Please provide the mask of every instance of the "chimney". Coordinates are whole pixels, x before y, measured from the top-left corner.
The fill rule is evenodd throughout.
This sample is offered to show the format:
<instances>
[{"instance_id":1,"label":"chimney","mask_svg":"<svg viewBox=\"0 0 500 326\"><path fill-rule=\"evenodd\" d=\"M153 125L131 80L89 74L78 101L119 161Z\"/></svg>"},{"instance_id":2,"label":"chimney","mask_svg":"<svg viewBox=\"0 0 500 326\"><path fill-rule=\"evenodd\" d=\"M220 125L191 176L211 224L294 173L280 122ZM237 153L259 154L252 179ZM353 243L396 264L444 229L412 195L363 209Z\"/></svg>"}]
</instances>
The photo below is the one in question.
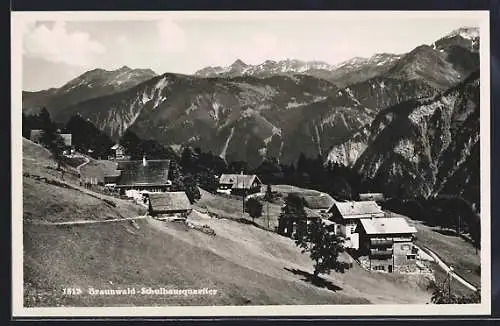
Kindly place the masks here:
<instances>
[{"instance_id":1,"label":"chimney","mask_svg":"<svg viewBox=\"0 0 500 326\"><path fill-rule=\"evenodd\" d=\"M146 166L147 164L146 158L144 154L143 156L143 166Z\"/></svg>"}]
</instances>

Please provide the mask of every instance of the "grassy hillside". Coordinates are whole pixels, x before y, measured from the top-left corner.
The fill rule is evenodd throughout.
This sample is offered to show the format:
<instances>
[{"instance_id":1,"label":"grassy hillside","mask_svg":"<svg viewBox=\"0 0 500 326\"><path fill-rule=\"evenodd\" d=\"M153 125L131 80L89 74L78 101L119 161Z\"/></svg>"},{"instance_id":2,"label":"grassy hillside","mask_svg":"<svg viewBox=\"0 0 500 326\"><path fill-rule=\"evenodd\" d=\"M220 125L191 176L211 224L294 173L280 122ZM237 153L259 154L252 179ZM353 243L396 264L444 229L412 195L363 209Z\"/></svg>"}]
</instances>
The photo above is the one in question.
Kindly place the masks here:
<instances>
[{"instance_id":1,"label":"grassy hillside","mask_svg":"<svg viewBox=\"0 0 500 326\"><path fill-rule=\"evenodd\" d=\"M251 305L274 304L345 304L368 303L428 303L429 295L417 281L408 276L392 274L370 273L356 266L344 273L333 273L325 277L325 282L319 285L311 284L309 279L313 264L307 255L301 253L292 240L250 225L224 219L211 218L194 211L189 218L192 223L205 224L215 231L215 236L174 223L149 219L132 222L120 222L86 225L60 226L23 223L25 306L116 306L139 305ZM113 218L137 216L141 209L130 202L94 193L60 178L44 165L51 165L50 157L41 152L40 159L31 155L40 149L28 144L25 156L27 162L44 163L23 165L28 176L24 176L24 218L52 221ZM87 291L88 287L104 289L135 288L139 294L141 287L189 289L198 288L217 289L217 295L137 295L91 296ZM83 291L81 296L65 296L62 291L64 287L80 287ZM221 209L237 208L235 202L226 203L219 198ZM37 181L33 168L45 178ZM210 202L205 193L201 201ZM114 207L106 201L114 201Z\"/></svg>"},{"instance_id":2,"label":"grassy hillside","mask_svg":"<svg viewBox=\"0 0 500 326\"><path fill-rule=\"evenodd\" d=\"M22 139L23 160L23 173L27 173L54 178L61 178L61 171L56 170L57 165L53 159L51 153L46 149L40 145L24 138ZM63 166L65 181L77 184L78 180L77 172L72 166Z\"/></svg>"},{"instance_id":3,"label":"grassy hillside","mask_svg":"<svg viewBox=\"0 0 500 326\"><path fill-rule=\"evenodd\" d=\"M23 139L23 220L58 222L73 220L98 220L131 217L144 214L144 209L128 201L96 193L79 186L79 180L74 169L70 167L63 167L64 172L64 180L60 171L55 170L55 163L46 149L28 140Z\"/></svg>"},{"instance_id":4,"label":"grassy hillside","mask_svg":"<svg viewBox=\"0 0 500 326\"><path fill-rule=\"evenodd\" d=\"M207 211L221 217L234 220L244 219L250 221L252 220L248 213L243 213L243 204L241 199L233 198L221 195L215 195L200 188L201 198L194 206L203 211ZM261 217L254 220L256 224L264 228L271 230L278 226L278 220L281 209L280 205L273 203L262 202L264 203L262 215Z\"/></svg>"},{"instance_id":5,"label":"grassy hillside","mask_svg":"<svg viewBox=\"0 0 500 326\"><path fill-rule=\"evenodd\" d=\"M25 225L25 280L29 284L25 299L27 304L44 305L58 304L79 306L84 305L100 306L107 305L222 305L307 304L402 303L425 303L428 295L401 275L372 274L356 266L344 274L334 273L329 276L323 287L314 285L305 280L312 271L311 264L307 256L300 253L291 240L251 226L227 220L211 219L207 222L217 235L212 236L171 223L151 220L137 222L139 230L124 222L120 223L70 227ZM218 294L213 296L162 296L158 295L112 296L91 296L85 292L80 296L63 296L61 292L65 286L79 287L84 290L88 287L108 289L133 287L138 289L142 287L189 288L209 288L218 290Z\"/></svg>"},{"instance_id":6,"label":"grassy hillside","mask_svg":"<svg viewBox=\"0 0 500 326\"><path fill-rule=\"evenodd\" d=\"M476 254L473 245L462 238L455 235L441 234L439 227L431 227L426 225L422 222L405 217L411 226L412 224L417 230L417 237L416 244L430 249L436 253L448 265L453 265L456 273L477 287L481 285L481 276L476 272L480 265L480 251ZM395 216L399 216L397 213L391 213Z\"/></svg>"}]
</instances>

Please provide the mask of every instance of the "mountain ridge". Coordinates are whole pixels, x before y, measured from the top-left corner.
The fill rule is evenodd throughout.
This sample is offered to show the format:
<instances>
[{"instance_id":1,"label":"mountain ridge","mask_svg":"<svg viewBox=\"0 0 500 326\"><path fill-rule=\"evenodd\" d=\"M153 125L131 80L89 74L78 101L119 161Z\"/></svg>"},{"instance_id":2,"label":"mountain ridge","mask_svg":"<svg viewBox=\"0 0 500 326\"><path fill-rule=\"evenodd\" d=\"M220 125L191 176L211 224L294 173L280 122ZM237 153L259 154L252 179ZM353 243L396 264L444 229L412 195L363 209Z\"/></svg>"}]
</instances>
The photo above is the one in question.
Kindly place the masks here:
<instances>
[{"instance_id":1,"label":"mountain ridge","mask_svg":"<svg viewBox=\"0 0 500 326\"><path fill-rule=\"evenodd\" d=\"M123 66L115 70L107 70L100 68L90 70L74 78L58 88L53 88L35 92L23 91L23 112L26 114L32 114L38 112L41 108L46 107L50 114L54 114L72 105L89 99L107 95L132 87L157 75L152 69L132 69L127 66Z\"/></svg>"},{"instance_id":2,"label":"mountain ridge","mask_svg":"<svg viewBox=\"0 0 500 326\"><path fill-rule=\"evenodd\" d=\"M373 180L375 185L393 195L401 191L408 196L422 195L428 197L454 191L452 187L457 187L474 201L478 202L479 176L478 152L479 148L479 70L458 85L431 97L411 100L397 104L380 112L370 126L367 125L345 142L333 148L328 155L327 161L338 163L352 167L367 179ZM400 188L403 184L405 189Z\"/></svg>"}]
</instances>

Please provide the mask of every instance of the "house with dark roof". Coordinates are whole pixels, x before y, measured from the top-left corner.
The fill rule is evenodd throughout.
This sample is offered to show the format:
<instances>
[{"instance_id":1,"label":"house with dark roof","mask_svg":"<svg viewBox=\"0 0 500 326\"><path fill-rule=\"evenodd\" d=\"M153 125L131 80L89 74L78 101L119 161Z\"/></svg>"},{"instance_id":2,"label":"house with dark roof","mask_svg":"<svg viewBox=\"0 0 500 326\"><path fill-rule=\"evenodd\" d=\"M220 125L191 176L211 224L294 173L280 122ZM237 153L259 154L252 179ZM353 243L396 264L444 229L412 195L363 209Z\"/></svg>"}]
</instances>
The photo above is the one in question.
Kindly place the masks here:
<instances>
[{"instance_id":1,"label":"house with dark roof","mask_svg":"<svg viewBox=\"0 0 500 326\"><path fill-rule=\"evenodd\" d=\"M326 217L330 209L335 202L335 201L330 195L324 194L318 195L305 195L301 197L303 197L305 206L316 213Z\"/></svg>"},{"instance_id":2,"label":"house with dark roof","mask_svg":"<svg viewBox=\"0 0 500 326\"><path fill-rule=\"evenodd\" d=\"M377 203L373 201L349 201L347 202L335 202L331 207L328 212L330 215L330 220L335 223L335 232L345 238L345 246L348 248L359 249L359 236L357 229L361 219L379 218L385 216L385 214Z\"/></svg>"},{"instance_id":3,"label":"house with dark roof","mask_svg":"<svg viewBox=\"0 0 500 326\"><path fill-rule=\"evenodd\" d=\"M190 214L192 210L192 206L185 192L165 192L161 193L150 193L144 194L147 202L149 214L153 216L164 215L176 215L180 216L185 217Z\"/></svg>"},{"instance_id":4,"label":"house with dark roof","mask_svg":"<svg viewBox=\"0 0 500 326\"><path fill-rule=\"evenodd\" d=\"M115 144L115 145L111 147L111 150L113 150L115 154L114 155L114 159L118 160L123 159L125 159L125 148L124 146L119 144Z\"/></svg>"},{"instance_id":5,"label":"house with dark roof","mask_svg":"<svg viewBox=\"0 0 500 326\"><path fill-rule=\"evenodd\" d=\"M255 174L251 175L239 174L222 174L219 179L219 183L217 191L221 193L233 194L240 195L246 195L258 192L261 190L262 182Z\"/></svg>"},{"instance_id":6,"label":"house with dark roof","mask_svg":"<svg viewBox=\"0 0 500 326\"><path fill-rule=\"evenodd\" d=\"M120 190L120 193L125 194L127 190L135 190L140 191L144 190L149 191L169 191L172 183L169 179L170 160L147 160L144 157L143 160L121 161L117 161L117 170L119 171L119 175L116 180L116 188Z\"/></svg>"},{"instance_id":7,"label":"house with dark roof","mask_svg":"<svg viewBox=\"0 0 500 326\"><path fill-rule=\"evenodd\" d=\"M395 272L406 272L416 267L417 249L413 243L414 236L417 232L416 228L409 225L405 219L401 217L384 217L380 218L366 218L360 220L359 229L359 254L368 257L369 261L368 269L372 270L385 271L390 273Z\"/></svg>"}]
</instances>

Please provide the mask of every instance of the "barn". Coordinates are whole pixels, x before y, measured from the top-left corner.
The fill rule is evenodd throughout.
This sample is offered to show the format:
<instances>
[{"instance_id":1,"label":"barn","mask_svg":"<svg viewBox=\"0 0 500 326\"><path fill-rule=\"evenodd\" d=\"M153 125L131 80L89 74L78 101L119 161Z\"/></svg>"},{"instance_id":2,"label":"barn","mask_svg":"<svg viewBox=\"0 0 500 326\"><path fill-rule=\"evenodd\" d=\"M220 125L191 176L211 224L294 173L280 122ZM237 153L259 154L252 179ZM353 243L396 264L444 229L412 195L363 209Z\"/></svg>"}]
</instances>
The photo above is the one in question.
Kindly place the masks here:
<instances>
[{"instance_id":1,"label":"barn","mask_svg":"<svg viewBox=\"0 0 500 326\"><path fill-rule=\"evenodd\" d=\"M120 174L116 181L116 188L119 189L120 193L125 194L127 190L159 192L169 191L172 183L168 178L169 176L170 160L147 160L144 158L143 160L123 161L118 161L117 169Z\"/></svg>"},{"instance_id":2,"label":"barn","mask_svg":"<svg viewBox=\"0 0 500 326\"><path fill-rule=\"evenodd\" d=\"M166 192L162 193L152 193L144 194L148 203L148 211L151 216L166 215L176 215L180 216L185 217L190 214L192 210L192 206L185 192Z\"/></svg>"}]
</instances>

